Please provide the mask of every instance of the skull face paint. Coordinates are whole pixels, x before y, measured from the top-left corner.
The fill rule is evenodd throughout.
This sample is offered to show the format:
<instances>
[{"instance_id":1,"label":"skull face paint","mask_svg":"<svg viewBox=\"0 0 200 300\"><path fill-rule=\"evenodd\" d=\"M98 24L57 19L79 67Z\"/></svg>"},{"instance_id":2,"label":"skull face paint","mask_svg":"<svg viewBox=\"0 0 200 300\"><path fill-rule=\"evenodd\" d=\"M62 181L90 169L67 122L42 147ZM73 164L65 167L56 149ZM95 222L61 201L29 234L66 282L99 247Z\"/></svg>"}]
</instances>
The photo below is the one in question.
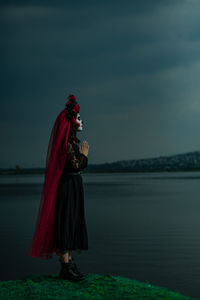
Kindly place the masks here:
<instances>
[{"instance_id":1,"label":"skull face paint","mask_svg":"<svg viewBox=\"0 0 200 300\"><path fill-rule=\"evenodd\" d=\"M83 127L83 122L80 117L80 114L78 113L76 118L76 122L80 125L79 126L77 130L78 131L82 131Z\"/></svg>"}]
</instances>

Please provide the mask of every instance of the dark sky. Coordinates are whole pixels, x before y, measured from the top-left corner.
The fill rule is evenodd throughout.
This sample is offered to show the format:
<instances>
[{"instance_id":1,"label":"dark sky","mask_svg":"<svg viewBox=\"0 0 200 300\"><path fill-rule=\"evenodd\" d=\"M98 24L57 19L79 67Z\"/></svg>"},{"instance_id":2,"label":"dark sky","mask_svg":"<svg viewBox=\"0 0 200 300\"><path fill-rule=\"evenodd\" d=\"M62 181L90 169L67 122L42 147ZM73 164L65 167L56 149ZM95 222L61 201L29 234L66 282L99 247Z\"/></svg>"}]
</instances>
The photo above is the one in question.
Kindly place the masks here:
<instances>
[{"instance_id":1,"label":"dark sky","mask_svg":"<svg viewBox=\"0 0 200 300\"><path fill-rule=\"evenodd\" d=\"M132 1L41 1L1 1L0 17L1 29L1 53L0 128L1 132L0 167L13 167L17 164L23 167L44 167L47 148L51 129L58 114L64 107L69 94L75 94L80 105L80 114L84 122L84 131L77 133L80 140L87 140L89 144L89 163L100 163L113 161L161 156L200 150L199 132L200 128L200 26L200 0Z\"/></svg>"}]
</instances>

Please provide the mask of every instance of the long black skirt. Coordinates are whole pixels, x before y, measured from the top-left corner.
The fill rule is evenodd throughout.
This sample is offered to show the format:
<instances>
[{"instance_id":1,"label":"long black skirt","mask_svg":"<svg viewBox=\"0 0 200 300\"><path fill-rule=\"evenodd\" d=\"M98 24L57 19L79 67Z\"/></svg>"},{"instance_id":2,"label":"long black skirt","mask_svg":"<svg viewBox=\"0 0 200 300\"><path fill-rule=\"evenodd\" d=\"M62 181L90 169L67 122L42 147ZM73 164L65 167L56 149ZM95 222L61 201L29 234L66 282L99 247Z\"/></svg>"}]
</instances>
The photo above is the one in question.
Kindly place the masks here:
<instances>
[{"instance_id":1,"label":"long black skirt","mask_svg":"<svg viewBox=\"0 0 200 300\"><path fill-rule=\"evenodd\" d=\"M55 246L60 253L63 254L69 250L75 250L80 253L82 249L83 250L88 250L88 242L87 227L85 219L84 202L84 190L83 185L82 178L81 174L73 175L69 175L63 174L59 183L57 197L56 201L54 230L55 228Z\"/></svg>"}]
</instances>

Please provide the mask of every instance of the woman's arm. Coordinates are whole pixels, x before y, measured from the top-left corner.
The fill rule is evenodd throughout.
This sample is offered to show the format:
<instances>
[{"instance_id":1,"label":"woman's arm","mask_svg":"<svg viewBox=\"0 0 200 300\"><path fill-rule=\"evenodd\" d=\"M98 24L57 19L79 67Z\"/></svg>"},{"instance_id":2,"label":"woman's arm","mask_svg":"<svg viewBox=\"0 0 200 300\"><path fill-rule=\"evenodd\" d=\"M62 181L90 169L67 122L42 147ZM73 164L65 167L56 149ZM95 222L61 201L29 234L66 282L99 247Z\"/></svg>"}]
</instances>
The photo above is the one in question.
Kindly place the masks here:
<instances>
[{"instance_id":1,"label":"woman's arm","mask_svg":"<svg viewBox=\"0 0 200 300\"><path fill-rule=\"evenodd\" d=\"M79 146L72 143L68 142L67 152L67 156L72 165L76 170L80 170L86 168L88 164L88 157L79 151Z\"/></svg>"}]
</instances>

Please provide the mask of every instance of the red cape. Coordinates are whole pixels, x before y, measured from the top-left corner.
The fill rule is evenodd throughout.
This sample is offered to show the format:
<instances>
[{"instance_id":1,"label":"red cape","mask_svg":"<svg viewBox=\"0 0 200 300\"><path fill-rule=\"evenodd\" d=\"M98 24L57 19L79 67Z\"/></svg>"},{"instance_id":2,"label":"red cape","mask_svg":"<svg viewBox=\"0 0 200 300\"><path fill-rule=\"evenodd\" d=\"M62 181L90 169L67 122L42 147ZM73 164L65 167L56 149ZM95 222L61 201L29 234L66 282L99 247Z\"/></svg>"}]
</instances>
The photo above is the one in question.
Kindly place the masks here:
<instances>
[{"instance_id":1,"label":"red cape","mask_svg":"<svg viewBox=\"0 0 200 300\"><path fill-rule=\"evenodd\" d=\"M58 185L63 171L67 155L68 138L71 124L71 120L67 120L66 109L65 107L59 114L55 122L51 133L47 152L46 163L45 175L42 194L37 218L35 231L32 242L26 254L27 254L33 257L39 257L43 259L48 259L52 257L53 252L57 252L54 246L54 216L56 200L57 192Z\"/></svg>"}]
</instances>

